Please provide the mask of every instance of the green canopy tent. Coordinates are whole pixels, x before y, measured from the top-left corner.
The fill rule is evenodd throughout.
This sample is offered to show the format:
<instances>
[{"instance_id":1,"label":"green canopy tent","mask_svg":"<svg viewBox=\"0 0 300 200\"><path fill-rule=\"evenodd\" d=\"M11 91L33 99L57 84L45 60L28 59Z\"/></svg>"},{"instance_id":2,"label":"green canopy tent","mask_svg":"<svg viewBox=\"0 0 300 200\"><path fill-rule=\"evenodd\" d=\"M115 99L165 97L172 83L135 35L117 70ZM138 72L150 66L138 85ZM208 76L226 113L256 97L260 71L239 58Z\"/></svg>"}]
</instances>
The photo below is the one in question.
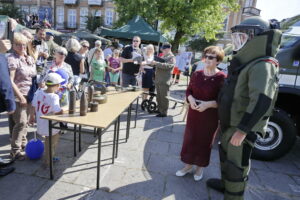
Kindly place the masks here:
<instances>
[{"instance_id":1,"label":"green canopy tent","mask_svg":"<svg viewBox=\"0 0 300 200\"><path fill-rule=\"evenodd\" d=\"M92 46L96 40L101 40L103 44L104 43L108 43L111 41L103 37L101 37L95 34L93 34L87 31L83 30L79 30L75 32L60 34L62 35L58 36L62 38L62 40L66 40L72 37L73 36L79 38L81 40L85 40L89 41Z\"/></svg>"},{"instance_id":2,"label":"green canopy tent","mask_svg":"<svg viewBox=\"0 0 300 200\"><path fill-rule=\"evenodd\" d=\"M131 40L134 36L140 36L142 40L142 41L151 42L156 42L158 43L163 42L167 42L167 39L161 35L161 33L155 30L140 16L137 16L132 19L125 25L119 28L110 30L108 29L102 28L100 35L103 36L118 38L129 39Z\"/></svg>"}]
</instances>

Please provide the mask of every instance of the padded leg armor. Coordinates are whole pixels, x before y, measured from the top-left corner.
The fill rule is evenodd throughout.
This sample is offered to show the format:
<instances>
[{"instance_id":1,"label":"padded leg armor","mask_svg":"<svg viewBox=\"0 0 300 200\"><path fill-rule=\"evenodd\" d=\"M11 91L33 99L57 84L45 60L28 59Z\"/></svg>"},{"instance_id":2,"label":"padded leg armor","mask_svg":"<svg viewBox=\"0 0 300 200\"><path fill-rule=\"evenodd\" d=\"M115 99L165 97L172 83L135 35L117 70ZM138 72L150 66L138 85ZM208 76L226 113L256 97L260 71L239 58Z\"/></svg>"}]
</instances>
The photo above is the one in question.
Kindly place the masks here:
<instances>
[{"instance_id":1,"label":"padded leg armor","mask_svg":"<svg viewBox=\"0 0 300 200\"><path fill-rule=\"evenodd\" d=\"M246 187L248 176L250 169L250 158L253 146L257 136L253 133L247 135L241 146L236 147L231 144L230 140L236 129L235 127L230 127L226 131L221 133L221 143L219 147L220 156L221 174L222 182L225 186L225 190L224 199L227 200L243 200L244 191Z\"/></svg>"}]
</instances>

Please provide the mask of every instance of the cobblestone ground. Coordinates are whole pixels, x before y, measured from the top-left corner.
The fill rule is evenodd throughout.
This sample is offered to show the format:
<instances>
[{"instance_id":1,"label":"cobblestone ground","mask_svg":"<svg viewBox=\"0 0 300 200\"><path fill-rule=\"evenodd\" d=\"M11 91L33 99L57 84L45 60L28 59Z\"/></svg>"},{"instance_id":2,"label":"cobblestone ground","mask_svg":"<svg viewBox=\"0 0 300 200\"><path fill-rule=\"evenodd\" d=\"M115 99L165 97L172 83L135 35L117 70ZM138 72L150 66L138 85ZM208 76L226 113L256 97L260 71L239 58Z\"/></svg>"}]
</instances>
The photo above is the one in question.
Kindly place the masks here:
<instances>
[{"instance_id":1,"label":"cobblestone ground","mask_svg":"<svg viewBox=\"0 0 300 200\"><path fill-rule=\"evenodd\" d=\"M210 165L205 169L203 181L194 182L192 175L184 177L175 177L175 172L183 166L179 158L185 124L182 120L181 112L181 104L174 109L170 108L168 118L157 118L139 109L137 128L132 128L129 140L126 144L123 139L125 135L125 121L126 113L122 116L121 131L121 139L119 147L119 155L114 164L111 163L113 129L111 127L103 136L101 178L100 190L95 190L96 180L97 146L97 140L91 134L84 134L82 139L83 149L77 156L73 158L73 133L67 133L61 136L57 152L60 161L54 165L55 180L49 180L49 173L48 169L43 168L40 160L34 161L30 160L16 161L13 165L16 169L14 173L0 179L0 200L34 200L39 199L50 200L54 199L67 200L73 199L100 200L174 200L222 200L222 195L207 188L205 184L206 180L213 177L220 177L217 147L213 147ZM293 150L283 158L272 162L252 161L252 168L245 198L247 200L293 200L300 199L300 143L299 138ZM7 157L10 149L6 115L1 115L0 122L0 156ZM171 95L177 98L184 99L185 86L179 85L172 88ZM33 137L33 129L30 129L29 138ZM174 103L170 103L171 108Z\"/></svg>"}]
</instances>

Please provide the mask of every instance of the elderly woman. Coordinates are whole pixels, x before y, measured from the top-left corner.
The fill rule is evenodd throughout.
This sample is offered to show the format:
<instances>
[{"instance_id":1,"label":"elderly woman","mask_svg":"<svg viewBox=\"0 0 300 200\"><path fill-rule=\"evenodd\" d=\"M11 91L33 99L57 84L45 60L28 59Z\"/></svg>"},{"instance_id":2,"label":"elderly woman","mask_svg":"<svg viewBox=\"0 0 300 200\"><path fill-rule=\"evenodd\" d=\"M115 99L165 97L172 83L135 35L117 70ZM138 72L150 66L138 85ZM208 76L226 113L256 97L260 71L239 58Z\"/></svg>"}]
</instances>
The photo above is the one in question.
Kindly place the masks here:
<instances>
[{"instance_id":1,"label":"elderly woman","mask_svg":"<svg viewBox=\"0 0 300 200\"><path fill-rule=\"evenodd\" d=\"M61 84L59 96L60 96L60 102L62 107L68 105L68 99L69 93L68 91L72 88L74 81L74 77L72 69L70 65L65 62L66 57L68 52L67 51L64 47L58 47L55 49L54 60L45 68L44 69L42 75L42 79L50 72L56 72L62 75L66 74L67 80L62 84Z\"/></svg>"},{"instance_id":2,"label":"elderly woman","mask_svg":"<svg viewBox=\"0 0 300 200\"><path fill-rule=\"evenodd\" d=\"M209 165L209 163L212 145L215 137L218 125L217 104L217 97L225 78L225 74L217 69L217 65L223 60L224 52L220 47L214 46L209 46L204 51L205 65L204 70L194 72L186 92L187 99L190 104L185 131L182 149L181 152L181 159L185 164L184 168L176 172L176 176L183 176L192 171L193 169L193 165L197 165L194 176L194 180L197 181L201 180L203 176L203 168Z\"/></svg>"},{"instance_id":3,"label":"elderly woman","mask_svg":"<svg viewBox=\"0 0 300 200\"><path fill-rule=\"evenodd\" d=\"M12 132L11 145L11 155L13 159L24 159L25 153L23 150L27 143L27 121L28 117L27 106L28 108L27 97L28 93L32 84L32 77L36 76L36 68L34 60L31 56L28 56L26 52L28 43L28 39L21 33L14 33L13 46L13 52L8 57L8 64L10 72L10 77L15 95L16 99L16 110L12 116L14 124Z\"/></svg>"},{"instance_id":4,"label":"elderly woman","mask_svg":"<svg viewBox=\"0 0 300 200\"><path fill-rule=\"evenodd\" d=\"M81 75L79 74L84 74L85 71L84 66L84 58L78 53L81 47L80 43L75 38L71 38L67 41L66 46L67 51L68 49L68 54L65 60L65 62L72 66L70 67L72 68L75 80L75 84L78 84L80 80L79 76Z\"/></svg>"},{"instance_id":5,"label":"elderly woman","mask_svg":"<svg viewBox=\"0 0 300 200\"><path fill-rule=\"evenodd\" d=\"M154 60L154 52L155 54L154 46L151 44L150 44L146 46L146 51L144 55L144 60L141 64L142 66L141 68L143 72L142 79L142 87L144 92L147 93L154 90L154 80L153 82L154 75L154 71L153 66L150 65L153 60ZM143 94L143 99L147 99L147 94Z\"/></svg>"}]
</instances>

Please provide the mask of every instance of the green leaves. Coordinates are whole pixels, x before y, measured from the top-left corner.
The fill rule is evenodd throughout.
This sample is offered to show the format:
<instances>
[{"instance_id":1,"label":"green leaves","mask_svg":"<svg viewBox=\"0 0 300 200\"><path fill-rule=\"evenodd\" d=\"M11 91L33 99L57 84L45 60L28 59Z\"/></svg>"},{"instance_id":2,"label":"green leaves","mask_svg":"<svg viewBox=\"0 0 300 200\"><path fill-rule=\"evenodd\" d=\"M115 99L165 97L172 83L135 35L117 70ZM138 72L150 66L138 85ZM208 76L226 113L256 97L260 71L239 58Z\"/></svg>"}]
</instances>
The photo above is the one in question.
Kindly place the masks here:
<instances>
[{"instance_id":1,"label":"green leaves","mask_svg":"<svg viewBox=\"0 0 300 200\"><path fill-rule=\"evenodd\" d=\"M19 8L14 6L15 5L7 4L2 4L0 10L0 15L6 15L12 18L17 19L22 19L23 17L20 9Z\"/></svg>"},{"instance_id":2,"label":"green leaves","mask_svg":"<svg viewBox=\"0 0 300 200\"><path fill-rule=\"evenodd\" d=\"M236 0L133 0L129 1L119 0L114 0L119 14L119 20L117 25L123 25L132 18L137 15L142 16L146 21L152 25L155 25L156 20L162 21L161 27L160 27L163 32L174 30L178 33L178 36L175 35L175 43L183 42L185 38L201 33L207 40L214 39L216 34L222 29L224 20L230 11L237 10L239 6Z\"/></svg>"}]
</instances>

